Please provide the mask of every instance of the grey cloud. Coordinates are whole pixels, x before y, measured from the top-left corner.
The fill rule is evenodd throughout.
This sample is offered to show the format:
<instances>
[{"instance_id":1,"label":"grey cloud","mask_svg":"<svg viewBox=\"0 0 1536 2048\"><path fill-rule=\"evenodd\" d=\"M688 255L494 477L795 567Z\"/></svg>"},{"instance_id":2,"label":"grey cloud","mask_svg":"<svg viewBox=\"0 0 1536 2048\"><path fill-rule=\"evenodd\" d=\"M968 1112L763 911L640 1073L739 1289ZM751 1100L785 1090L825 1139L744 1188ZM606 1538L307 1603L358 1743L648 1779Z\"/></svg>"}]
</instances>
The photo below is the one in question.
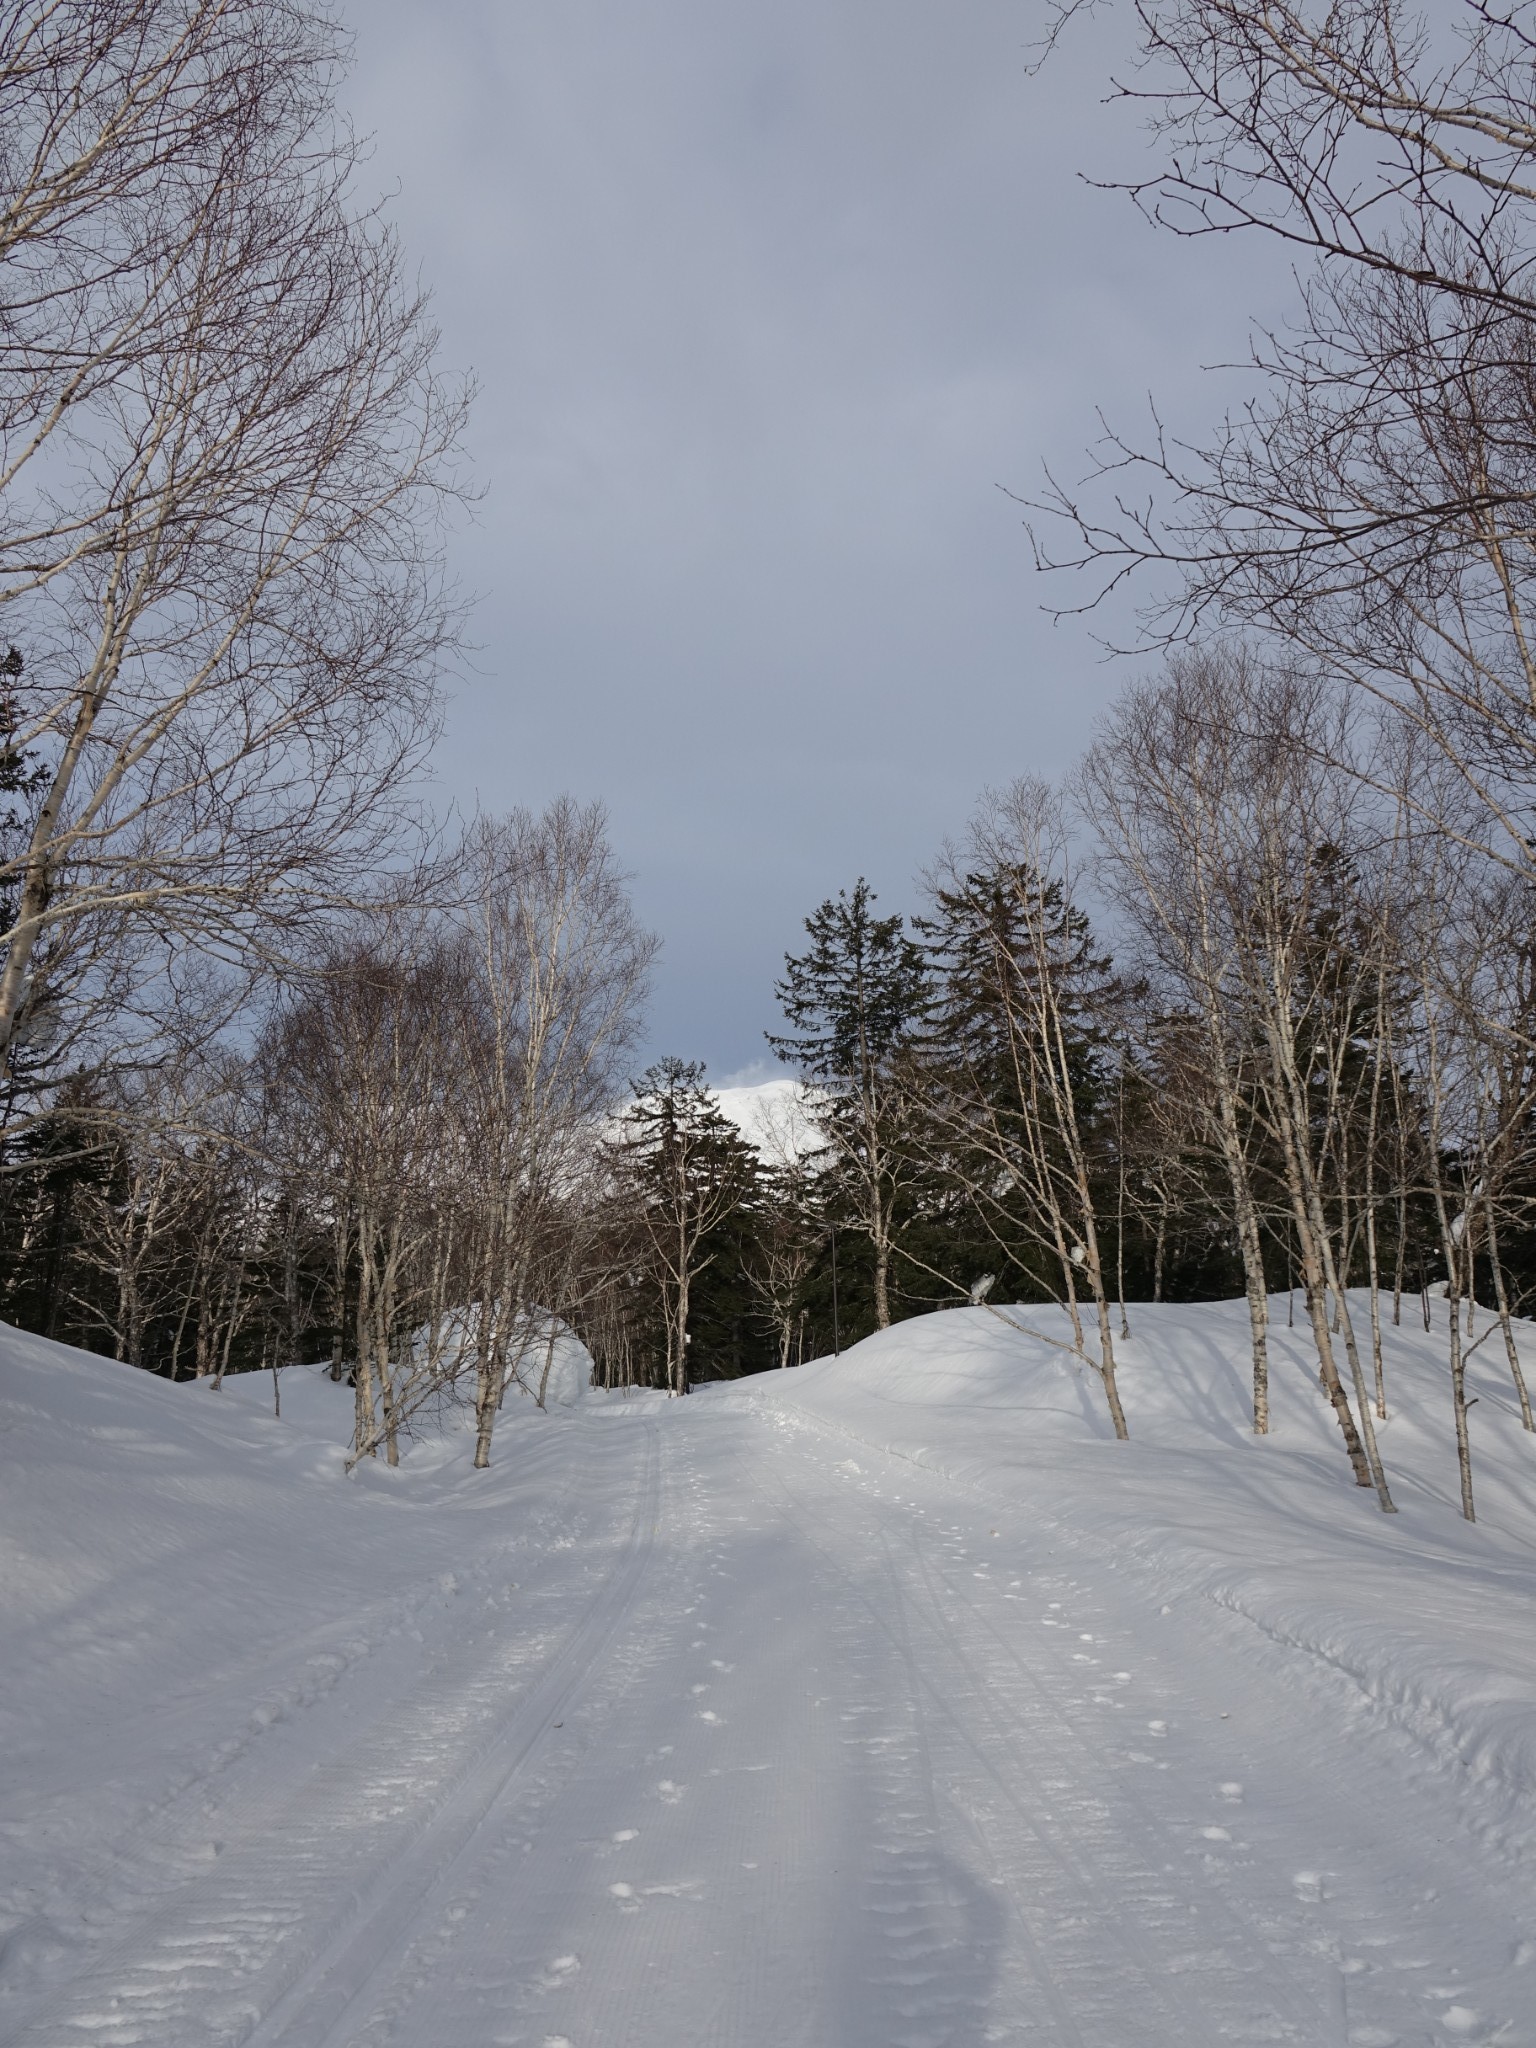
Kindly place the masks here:
<instances>
[{"instance_id":1,"label":"grey cloud","mask_svg":"<svg viewBox=\"0 0 1536 2048\"><path fill-rule=\"evenodd\" d=\"M780 957L816 900L865 871L891 906L984 782L1068 762L1114 685L1086 629L1045 622L1017 510L996 486L1035 487L1043 460L1075 472L1099 403L1125 419L1154 386L1175 419L1208 417L1222 398L1195 366L1243 354L1244 313L1284 290L1265 252L1168 244L1076 174L1133 171L1146 163L1133 114L1099 104L1122 29L1103 14L1038 78L1028 75L1033 12L1000 4L701 4L696 0L468 0L434 8L375 3L354 9L359 59L349 103L377 140L373 171L438 303L448 362L474 366L482 386L471 449L489 495L455 555L478 606L479 672L461 689L439 765L443 792L495 808L568 789L607 801L645 913L666 939L654 1024L655 1043L733 1070L758 1058Z\"/></svg>"}]
</instances>

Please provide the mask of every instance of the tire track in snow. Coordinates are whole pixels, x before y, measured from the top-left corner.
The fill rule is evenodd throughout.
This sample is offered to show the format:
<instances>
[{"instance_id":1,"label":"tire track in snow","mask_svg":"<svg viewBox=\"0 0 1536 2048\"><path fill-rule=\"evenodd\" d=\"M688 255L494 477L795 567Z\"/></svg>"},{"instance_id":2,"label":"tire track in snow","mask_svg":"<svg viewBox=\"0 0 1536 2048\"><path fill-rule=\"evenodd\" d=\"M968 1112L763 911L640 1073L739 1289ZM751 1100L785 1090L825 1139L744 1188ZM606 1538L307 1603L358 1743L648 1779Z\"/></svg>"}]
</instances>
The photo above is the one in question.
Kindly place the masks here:
<instances>
[{"instance_id":1,"label":"tire track in snow","mask_svg":"<svg viewBox=\"0 0 1536 2048\"><path fill-rule=\"evenodd\" d=\"M1312 1995L1315 2035L1302 2022L1302 2037L1376 2048L1425 2038L1425 2007L1465 2001L1469 1987L1455 1984L1470 1951L1465 1934L1440 1925L1439 1899L1481 1899L1471 1912L1505 1960L1483 1953L1481 2000L1530 2014L1531 1989L1520 1978L1522 1921L1508 1903L1507 1884L1492 1878L1478 1850L1421 1813L1416 1832L1434 1844L1434 1873L1403 1855L1404 1844L1383 1825L1395 1808L1392 1762L1369 1749L1326 1777L1326 1826L1280 1861L1198 1820L1235 1820L1236 1815L1211 1812L1210 1793L1218 1772L1196 1785L1189 1755L1176 1762L1174 1784L1188 1784L1187 1817L1182 1823L1157 1815L1130 1775L1118 1774L1117 1791L1170 1843L1193 1831L1231 1847L1202 1857L1207 1869L1187 1872L1201 1886L1201 1913L1226 1924L1231 1941L1251 1951L1308 1958L1319 1976ZM926 1583L935 1626L949 1641L953 1657L968 1669L984 1707L1003 1689L966 1648L951 1618L962 1608L1020 1682L1049 1707L1051 1698L1038 1670L977 1598L976 1587L926 1556L915 1525L909 1529L916 1569ZM1285 1725L1247 1715L1244 1774L1255 1767L1254 1744L1262 1752L1261 1773L1273 1786L1289 1779L1295 1759ZM1107 1760L1074 1718L1056 1713L1050 1724L1078 1755L1077 1769L1104 1774ZM1341 1881L1314 1868L1325 1842L1347 1845ZM1482 2014L1474 2033L1476 2039L1505 2040L1511 2024ZM1232 1879L1250 1867L1272 1888L1266 1901ZM1220 1785L1219 1793L1243 1807L1245 1787ZM1371 1798L1356 1779L1365 1770L1378 1790ZM1443 1992L1424 1990L1433 1975L1448 1981ZM1418 1881L1430 1873L1438 1880L1427 1892ZM1063 1577L1063 1600L1079 1587ZM1109 1695L1099 1680L1096 1705ZM1248 1833L1254 1817L1243 1808Z\"/></svg>"},{"instance_id":2,"label":"tire track in snow","mask_svg":"<svg viewBox=\"0 0 1536 2048\"><path fill-rule=\"evenodd\" d=\"M483 1604L505 1555L405 1584L391 1596L379 1595L342 1623L328 1621L281 1645L286 1662L263 1669L255 1656L250 1674L210 1672L203 1699L179 1697L156 1704L155 1714L180 1716L189 1731L174 1776L124 1824L117 1824L84 1847L65 1879L38 1886L33 1916L11 1927L6 1938L7 1956L31 1943L75 1949L99 1946L102 1931L139 1921L160 1897L206 1877L210 1838L225 1830L212 1816L253 1778L264 1786L283 1772L289 1750L331 1719L346 1717L345 1740L352 1744L390 1711L413 1663L462 1632L464 1611L477 1595ZM243 1689L250 1713L209 1742L208 1702L221 1709L227 1693ZM519 1481L537 1478L551 1459L548 1441L519 1444ZM26 2014L47 1994L20 1992L7 1981L0 1990ZM410 1513L413 1504L399 1499L376 1506ZM90 1965L76 1958L76 1975Z\"/></svg>"},{"instance_id":3,"label":"tire track in snow","mask_svg":"<svg viewBox=\"0 0 1536 2048\"><path fill-rule=\"evenodd\" d=\"M858 1769L848 1721L823 1694L844 1692L849 1646L869 1636L841 1589L716 1459L718 1425L700 1409L670 1409L660 1552L611 1656L582 1695L581 1767L528 1792L499 1845L460 1878L461 1933L450 1943L419 1942L389 2001L378 2004L348 2048L440 2048L440 2044L644 2048L820 2048L857 2041L880 2048L937 2048L931 2026L908 2030L909 2009L930 2004L933 1984L891 1983L891 1934L910 1946L940 1931L964 1938L963 1911L910 1936L946 1882L929 1831L900 1827L897 1810L920 1804L900 1771ZM902 1692L883 1659L880 1679L853 1682L871 1715ZM942 2035L947 2048L981 2048L979 2032ZM943 1972L949 1953L921 1966Z\"/></svg>"},{"instance_id":4,"label":"tire track in snow","mask_svg":"<svg viewBox=\"0 0 1536 2048\"><path fill-rule=\"evenodd\" d=\"M953 1721L953 1711L930 1679L924 1675L912 1650L905 1622L906 1612L893 1571L889 1578L895 1610L903 1619L894 1627L841 1556L811 1532L782 1482L766 1480L743 1459L740 1464L745 1483L760 1495L850 1591L902 1657L909 1676L913 1710L918 1722L930 1801L935 1790L926 1734L922 1732L922 1701L926 1697L946 1719ZM1049 2010L1062 2048L1083 2048L1084 2041L1073 2008L1047 1958L1044 1937L1033 1924L1025 1902L1015 1894L1016 1934L1024 1949L1033 1978ZM1041 1837L1041 1846L1049 1850L1050 1845Z\"/></svg>"},{"instance_id":5,"label":"tire track in snow","mask_svg":"<svg viewBox=\"0 0 1536 2048\"><path fill-rule=\"evenodd\" d=\"M894 1624L881 1623L896 1644L908 1677L913 1712L917 1730L925 1793L936 1836L942 1837L933 1760L923 1703L933 1690L922 1674L912 1644L907 1603L882 1529L881 1537L887 1583L890 1589ZM1045 1959L1042 1945L1012 1884L1007 1884L1015 1907L1016 1925L1032 1971L1052 2014L1062 2048L1081 2048L1082 2038L1073 2013ZM997 1870L997 1861L988 1844L989 1859Z\"/></svg>"},{"instance_id":6,"label":"tire track in snow","mask_svg":"<svg viewBox=\"0 0 1536 2048\"><path fill-rule=\"evenodd\" d=\"M660 1495L660 1440L655 1422L644 1418L645 1465L625 1554L614 1575L520 1708L504 1724L489 1752L467 1772L418 1838L394 1864L376 1874L349 1921L278 2000L248 2038L249 2048L318 2048L348 2040L366 2020L371 2003L405 1961L410 1931L431 1909L484 1832L496 1823L502 1803L543 1740L559 1720L616 1632L639 1587L652 1547Z\"/></svg>"},{"instance_id":7,"label":"tire track in snow","mask_svg":"<svg viewBox=\"0 0 1536 2048\"><path fill-rule=\"evenodd\" d=\"M1000 1849L998 1820L970 1802L957 1802L1012 1898L1018 1933L1063 2043L1080 2043L1096 2017L1081 1990L1104 1978L1114 1961L1132 1966L1144 2041L1208 2039L1214 2014L1205 2000L1197 2002L1181 1977L1169 1973L1167 1952L1151 1947L1132 1916L1154 1871L1161 1875L1161 1851L1173 1846L1165 1826L1141 1806L1142 1837L1138 1868L1123 1867L1126 1836L1106 1809L1096 1815L1095 1845L1104 1862L1091 1867L1072 1846L1088 1816L1079 1795L1071 1822L1063 1819L1045 1780L1084 1785L1083 1766L1058 1770L1059 1755L1039 1767L1043 1735L1057 1748L1062 1731L1077 1739L1058 1702L1037 1683L1041 1716L1007 1715L967 1656L931 1587L915 1610L886 1540L883 1513L879 1533L895 1623L880 1611L847 1563L848 1545L823 1542L805 1520L805 1506L779 1478L768 1480L743 1462L744 1476L848 1584L905 1658L916 1700L924 1699L1003 1801L1026 1838ZM1269 2037L1343 2048L1335 2006L1297 1997L1292 1986L1270 1982L1266 1988L1274 2021L1260 2021ZM963 1720L952 1692L929 1675L955 1669L969 1681L969 1694L996 1738L985 1741ZM1208 1881L1202 1891L1242 1945L1251 1948L1251 1937ZM1246 1972L1228 1970L1235 2005L1250 2006ZM1032 1924L1030 1907L1050 1898L1056 1924L1050 1929ZM921 1659L909 1640L913 1611L929 1639ZM1124 2012L1124 1986L1110 2000L1104 2016L1108 2025ZM1106 1899L1106 1875L1130 1898ZM1078 1999L1068 2003L1063 1976L1079 1985ZM1085 1756L1097 1776L1104 1776L1103 1759ZM925 1563L913 1529L914 1552L921 1575ZM1021 1883L1018 1873L1033 1864L1032 1883ZM1071 1954L1087 1933L1089 1953ZM1067 1949L1053 1968L1046 1952ZM1268 2031L1274 2022L1286 2027L1286 2037ZM1033 1759L1027 1774L1020 1756ZM1113 1933L1099 1933L1109 1919Z\"/></svg>"},{"instance_id":8,"label":"tire track in snow","mask_svg":"<svg viewBox=\"0 0 1536 2048\"><path fill-rule=\"evenodd\" d=\"M343 2039L355 2004L386 1979L410 1921L458 1863L517 1780L611 1638L634 1595L650 1553L660 1484L660 1446L654 1422L641 1418L646 1458L620 1554L575 1625L562 1628L537 1679L510 1708L494 1708L517 1683L519 1658L493 1659L470 1679L436 1670L404 1722L386 1712L362 1743L321 1764L278 1814L255 1792L243 1846L157 1898L152 1920L114 1941L7 2037L7 2048L64 2048L87 2041L99 2048L205 2048L229 2042L264 2048ZM409 1814L424 1781L435 1795L424 1817Z\"/></svg>"},{"instance_id":9,"label":"tire track in snow","mask_svg":"<svg viewBox=\"0 0 1536 2048\"><path fill-rule=\"evenodd\" d=\"M1010 1662L1029 1687L1042 1711L1037 1718L1009 1717L1000 1709L996 1687L976 1667L952 1621L949 1605L934 1589L933 1572L913 1530L911 1545L915 1570L925 1592L928 1624L952 1662L969 1679L973 1698L999 1738L997 1749L982 1746L952 1713L953 1726L1030 1830L1038 1834L1041 1822L1016 1791L1017 1772L1000 1769L996 1758L1013 1754L1020 1736L1028 1732L1038 1759L1040 1728L1047 1728L1056 1750L1046 1768L1085 1783L1087 1773L1100 1780L1110 1775L1107 1758L1098 1752L1052 1696L1040 1676L1009 1644L1004 1646ZM1265 1987L1276 2017L1297 2041L1344 2044L1334 2004L1298 1998L1291 1984L1272 1982ZM1136 1792L1133 1779L1113 1777L1118 1804L1131 1808L1138 1825L1142 1887L1151 1879L1163 1853L1174 1846L1167 1823ZM1201 1878L1201 1909L1223 1922L1227 1947L1252 1952L1255 1933L1236 1912L1222 1886ZM1154 1949L1134 1919L1116 1923L1115 1939L1131 1949L1140 1975L1149 1983L1168 1979L1168 1948ZM1057 1841L1054 1845L1059 1861L1086 1895L1097 1889L1098 1877ZM946 1601L965 1608L973 1621L996 1636L997 1632L969 1594L944 1577ZM1097 1817L1100 1848L1116 1837L1123 1852L1129 1833L1101 1803ZM1211 2014L1182 1990L1181 1979L1174 1977L1187 2026L1200 2028ZM1074 1750L1076 1767L1059 1755L1063 1742ZM1241 1972L1233 1972L1233 1984L1244 1984Z\"/></svg>"},{"instance_id":10,"label":"tire track in snow","mask_svg":"<svg viewBox=\"0 0 1536 2048\"><path fill-rule=\"evenodd\" d=\"M1050 1712L1037 1725L992 1714L1004 1765L1028 1727L1056 1739L1043 1774L1059 1783L1114 1784L1116 1802L1133 1805L1184 1866L1165 1865L1176 1900L1198 1892L1200 1924L1179 1943L1176 1913L1156 1930L1186 1952L1176 1962L1207 1985L1215 1921L1229 1929L1224 1948L1254 1960L1264 1972L1276 2012L1296 2014L1291 2039L1374 2048L1455 2037L1482 2041L1531 2040L1533 1988L1519 1900L1528 1894L1528 1871L1490 1871L1453 1824L1461 1816L1444 1782L1403 1810L1395 1743L1358 1740L1396 1730L1340 1730L1311 1689L1285 1708L1285 1673L1249 1671L1242 1644L1221 1633L1204 1644L1208 1677L1231 1689L1232 1727L1217 1733L1213 1700L1200 1709L1177 1679L1171 1690L1205 1720L1196 1743L1169 1744L1176 1774L1161 1789L1187 1792L1176 1814L1159 1814L1122 1765L1153 1760L1095 1747L1095 1725L1107 1735L1120 1720L1061 1711L1068 1683L1095 1697L1066 1702L1078 1708L1128 1704L1132 1695L1088 1675L1093 1660L1056 1638L1042 1674L1016 1640L1016 1631L985 1610L976 1550L949 1549L962 1538L949 1504L938 1523L860 1480L864 1504L882 1526L899 1521L912 1545L939 1658L966 1669L982 1710L1003 1706L1020 1680ZM1063 1596L1122 1602L1135 1588L1119 1578L1076 1582L1067 1563L1010 1565ZM1217 1785L1234 1763L1268 1781L1270 1814L1249 1810L1242 1785ZM1152 1643L1132 1626L1126 1639L1157 1664L1174 1643ZM811 1444L792 1442L808 1475L823 1475ZM1236 1799L1244 1817L1209 1810L1212 1795ZM1083 1546L1054 1524L1044 1532L1050 1545ZM968 1502L994 1520L1019 1504ZM946 1548L935 1564L924 1541L936 1535ZM1207 2038L1216 2013L1205 2012L1194 2038ZM1200 1820L1229 1820L1247 1840ZM1054 1622L1074 1632L1094 1616ZM985 1637L1008 1663L1000 1669ZM1106 1655L1103 1633L1090 1640Z\"/></svg>"}]
</instances>

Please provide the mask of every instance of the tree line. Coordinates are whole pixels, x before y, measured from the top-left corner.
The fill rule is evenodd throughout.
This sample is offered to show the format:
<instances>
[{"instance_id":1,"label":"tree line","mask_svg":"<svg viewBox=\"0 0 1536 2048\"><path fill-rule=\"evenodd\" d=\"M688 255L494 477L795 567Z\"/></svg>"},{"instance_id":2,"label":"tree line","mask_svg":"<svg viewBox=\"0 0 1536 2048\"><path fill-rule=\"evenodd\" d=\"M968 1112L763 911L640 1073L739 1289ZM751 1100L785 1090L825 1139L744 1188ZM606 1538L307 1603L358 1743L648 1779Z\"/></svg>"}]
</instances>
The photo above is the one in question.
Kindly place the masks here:
<instances>
[{"instance_id":1,"label":"tree line","mask_svg":"<svg viewBox=\"0 0 1536 2048\"><path fill-rule=\"evenodd\" d=\"M435 368L435 335L387 228L356 196L358 150L335 106L336 25L298 0L55 0L0 20L5 311L0 327L0 1077L0 1313L171 1376L211 1379L320 1356L355 1387L353 1457L393 1457L426 1405L469 1401L482 1465L511 1390L542 1394L562 1332L579 1334L604 1385L668 1387L801 1362L911 1314L966 1301L1023 1324L1094 1373L1117 1436L1135 1431L1116 1370L1138 1300L1246 1300L1255 1432L1269 1429L1269 1315L1282 1294L1308 1329L1346 1472L1393 1506L1374 1426L1391 1406L1382 1323L1416 1313L1446 1335L1448 1436L1474 1513L1467 1359L1489 1345L1532 1427L1513 1319L1531 1301L1536 675L1527 611L1533 516L1530 245L1536 142L1525 6L1425 26L1391 0L1259 15L1231 0L1142 8L1143 83L1168 168L1134 196L1175 233L1271 232L1315 257L1292 327L1256 350L1261 395L1204 447L1112 438L1082 490L1053 489L1039 559L1092 576L1087 601L1150 573L1143 664L1072 775L995 791L930 867L911 911L882 911L861 879L816 907L784 968L771 1047L804 1086L795 1125L749 1145L687 1059L632 1072L651 955L599 811L573 803L436 830L410 799L459 626L441 549L467 395Z\"/></svg>"},{"instance_id":2,"label":"tree line","mask_svg":"<svg viewBox=\"0 0 1536 2048\"><path fill-rule=\"evenodd\" d=\"M914 1313L980 1303L1091 1369L1117 1435L1132 1433L1116 1370L1135 1303L1243 1297L1249 1312L1254 1432L1269 1430L1269 1326L1277 1294L1306 1325L1350 1474L1392 1506L1374 1426L1391 1402L1383 1324L1410 1314L1445 1332L1450 1431L1473 1512L1467 1358L1491 1344L1532 1427L1514 1321L1536 1291L1536 969L1527 886L1500 862L1471 860L1446 777L1426 822L1436 765L1406 733L1312 673L1230 647L1181 654L1120 697L1073 776L1057 788L1026 779L983 799L966 833L934 860L913 914L882 913L862 879L816 908L776 990L784 1018L769 1043L803 1083L795 1125L753 1144L724 1116L700 1066L671 1058L631 1076L653 943L637 924L599 812L570 803L471 826L399 902L351 913L282 984L246 1048L196 1046L112 1084L82 1082L11 1141L6 1313L177 1378L325 1356L356 1386L355 1454L392 1458L420 1405L453 1394L473 1403L481 1464L510 1388L538 1393L558 1336L575 1332L605 1385L670 1388L801 1362Z\"/></svg>"}]
</instances>

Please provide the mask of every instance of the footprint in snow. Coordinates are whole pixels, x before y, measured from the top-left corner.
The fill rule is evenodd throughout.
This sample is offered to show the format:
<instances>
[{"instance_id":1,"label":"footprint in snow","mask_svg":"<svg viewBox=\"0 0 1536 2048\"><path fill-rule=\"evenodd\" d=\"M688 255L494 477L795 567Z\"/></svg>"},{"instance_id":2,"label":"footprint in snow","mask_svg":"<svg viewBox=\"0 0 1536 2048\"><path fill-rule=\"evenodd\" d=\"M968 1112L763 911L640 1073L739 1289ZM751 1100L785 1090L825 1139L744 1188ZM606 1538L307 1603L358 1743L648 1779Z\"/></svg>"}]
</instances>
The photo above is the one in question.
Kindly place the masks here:
<instances>
[{"instance_id":1,"label":"footprint in snow","mask_svg":"<svg viewBox=\"0 0 1536 2048\"><path fill-rule=\"evenodd\" d=\"M1230 1803L1240 1803L1244 1796L1244 1785L1238 1781L1227 1781L1220 1784L1219 1789L1222 1798Z\"/></svg>"},{"instance_id":2,"label":"footprint in snow","mask_svg":"<svg viewBox=\"0 0 1536 2048\"><path fill-rule=\"evenodd\" d=\"M1459 2004L1454 2004L1441 2014L1441 2025L1449 2032L1461 2038L1467 2038L1482 2028L1483 2016L1477 2009Z\"/></svg>"},{"instance_id":3,"label":"footprint in snow","mask_svg":"<svg viewBox=\"0 0 1536 2048\"><path fill-rule=\"evenodd\" d=\"M670 1780L661 1780L657 1786L657 1794L664 1801L668 1803L677 1803L682 1797L685 1788Z\"/></svg>"},{"instance_id":4,"label":"footprint in snow","mask_svg":"<svg viewBox=\"0 0 1536 2048\"><path fill-rule=\"evenodd\" d=\"M580 1967L579 1958L572 1953L555 1958L547 1964L539 1980L539 1988L548 1991L557 1989L570 1981Z\"/></svg>"},{"instance_id":5,"label":"footprint in snow","mask_svg":"<svg viewBox=\"0 0 1536 2048\"><path fill-rule=\"evenodd\" d=\"M617 1844L626 1843L638 1838L639 1830L632 1828L625 1828L612 1833L611 1840Z\"/></svg>"}]
</instances>

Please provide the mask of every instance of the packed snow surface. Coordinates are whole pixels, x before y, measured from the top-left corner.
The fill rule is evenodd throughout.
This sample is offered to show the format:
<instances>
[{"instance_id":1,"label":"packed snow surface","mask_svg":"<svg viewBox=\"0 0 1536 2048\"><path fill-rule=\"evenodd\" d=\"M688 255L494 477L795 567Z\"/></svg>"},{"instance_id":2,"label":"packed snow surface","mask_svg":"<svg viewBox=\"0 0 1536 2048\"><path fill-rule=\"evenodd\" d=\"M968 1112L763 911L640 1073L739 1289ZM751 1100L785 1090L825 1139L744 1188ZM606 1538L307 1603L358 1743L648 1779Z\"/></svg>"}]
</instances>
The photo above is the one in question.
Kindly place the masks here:
<instances>
[{"instance_id":1,"label":"packed snow surface","mask_svg":"<svg viewBox=\"0 0 1536 2048\"><path fill-rule=\"evenodd\" d=\"M0 2041L36 2048L233 2048L923 2048L1536 2043L1536 1441L1522 1433L1496 1339L1473 1356L1479 1524L1458 1516L1441 1302L1392 1333L1384 1452L1402 1512L1388 1519L1350 1479L1283 1296L1275 1305L1274 1434L1247 1433L1242 1307L1133 1309L1122 1379L1133 1442L1113 1442L1093 1376L983 1309L928 1316L808 1368L690 1397L508 1398L490 1474L474 1474L460 1417L428 1419L400 1468L342 1473L350 1394L308 1368L271 1376L180 1388L35 1338L0 1332L0 1532L6 1655L0 1668Z\"/></svg>"}]
</instances>

